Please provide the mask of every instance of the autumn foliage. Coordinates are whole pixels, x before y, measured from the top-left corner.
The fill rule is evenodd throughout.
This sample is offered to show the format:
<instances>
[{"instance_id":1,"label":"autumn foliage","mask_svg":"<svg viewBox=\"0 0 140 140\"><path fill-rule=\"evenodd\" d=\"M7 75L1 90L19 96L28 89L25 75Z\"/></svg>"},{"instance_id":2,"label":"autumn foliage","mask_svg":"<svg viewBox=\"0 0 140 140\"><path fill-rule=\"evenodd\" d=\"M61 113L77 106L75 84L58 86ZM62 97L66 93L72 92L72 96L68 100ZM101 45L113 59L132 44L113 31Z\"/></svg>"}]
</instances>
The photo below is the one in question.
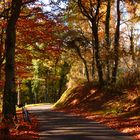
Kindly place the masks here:
<instances>
[{"instance_id":1,"label":"autumn foliage","mask_svg":"<svg viewBox=\"0 0 140 140\"><path fill-rule=\"evenodd\" d=\"M17 114L17 120L12 124L11 125L7 124L7 125L4 123L0 123L0 139L3 140L38 140L38 134L37 132L38 124L36 116L35 116L32 114L30 114L31 122L32 123L26 122L23 120L23 115L21 111L18 111ZM10 133L7 133L6 135L6 128L10 128Z\"/></svg>"},{"instance_id":2,"label":"autumn foliage","mask_svg":"<svg viewBox=\"0 0 140 140\"><path fill-rule=\"evenodd\" d=\"M87 84L81 84L73 88L71 88L66 91L58 101L55 105L54 108L56 108L56 110L65 111L73 113L78 116L81 116L88 119L95 120L108 126L114 129L116 129L124 133L128 133L133 136L138 140L140 139L140 125L139 108L140 110L139 104L140 98L139 100L140 91L139 86L134 87L123 91L120 91L116 92L116 90L104 89L100 89L96 86L91 85Z\"/></svg>"}]
</instances>

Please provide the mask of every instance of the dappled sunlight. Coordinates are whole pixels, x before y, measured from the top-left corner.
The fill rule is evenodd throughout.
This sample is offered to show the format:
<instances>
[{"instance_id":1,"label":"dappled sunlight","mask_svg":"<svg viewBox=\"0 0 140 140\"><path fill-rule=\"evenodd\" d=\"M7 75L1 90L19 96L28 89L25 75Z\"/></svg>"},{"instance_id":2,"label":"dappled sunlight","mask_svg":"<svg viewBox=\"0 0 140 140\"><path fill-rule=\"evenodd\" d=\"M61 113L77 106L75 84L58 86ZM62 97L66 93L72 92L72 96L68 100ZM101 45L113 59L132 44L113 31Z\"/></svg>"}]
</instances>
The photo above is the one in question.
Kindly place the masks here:
<instances>
[{"instance_id":1,"label":"dappled sunlight","mask_svg":"<svg viewBox=\"0 0 140 140\"><path fill-rule=\"evenodd\" d=\"M92 94L93 94L98 90L94 89L91 89L90 92Z\"/></svg>"},{"instance_id":2,"label":"dappled sunlight","mask_svg":"<svg viewBox=\"0 0 140 140\"><path fill-rule=\"evenodd\" d=\"M133 100L133 101L139 97L140 97L140 93L138 89L139 88L134 88L132 89L125 92L125 93L129 95L127 96L128 100ZM128 94L128 93L129 93L130 94Z\"/></svg>"},{"instance_id":3,"label":"dappled sunlight","mask_svg":"<svg viewBox=\"0 0 140 140\"><path fill-rule=\"evenodd\" d=\"M93 93L94 95L97 91L97 89L92 89L88 92L90 93L87 93L86 97L82 100L86 100L92 96L93 96Z\"/></svg>"},{"instance_id":4,"label":"dappled sunlight","mask_svg":"<svg viewBox=\"0 0 140 140\"><path fill-rule=\"evenodd\" d=\"M126 118L121 118L116 116L108 115L107 116L103 115L100 113L91 113L89 112L85 113L87 112L84 113L83 111L79 112L81 111L77 112L76 110L76 113L73 109L72 114L79 114L79 116L83 117L90 120L96 120L96 121L108 126L111 128L118 130L122 132L133 136L138 140L140 139L140 118L138 117L128 119Z\"/></svg>"},{"instance_id":5,"label":"dappled sunlight","mask_svg":"<svg viewBox=\"0 0 140 140\"><path fill-rule=\"evenodd\" d=\"M41 138L47 140L105 140L130 140L134 138L127 135L133 135L137 140L140 139L140 25L140 4L139 0L86 0L0 0L0 7L0 75L0 140L20 140L39 140L39 134ZM53 105L47 103L55 103Z\"/></svg>"},{"instance_id":6,"label":"dappled sunlight","mask_svg":"<svg viewBox=\"0 0 140 140\"><path fill-rule=\"evenodd\" d=\"M89 120L96 120L96 121L108 126L111 128L115 129L124 133L134 136L137 140L139 139L140 129L139 107L138 105L139 103L139 97L138 95L140 94L138 90L136 91L132 89L133 90L125 90L125 92L111 93L106 92L102 90L85 85L85 87L81 86L72 90L70 95L69 96L68 100L65 100L65 106L63 109L63 102L62 105L62 112L67 112L73 115L75 115L79 117L83 117ZM81 101L79 102L76 101ZM74 103L72 104L69 103Z\"/></svg>"},{"instance_id":7,"label":"dappled sunlight","mask_svg":"<svg viewBox=\"0 0 140 140\"><path fill-rule=\"evenodd\" d=\"M73 105L75 105L79 103L79 99L75 99L70 103Z\"/></svg>"},{"instance_id":8,"label":"dappled sunlight","mask_svg":"<svg viewBox=\"0 0 140 140\"><path fill-rule=\"evenodd\" d=\"M108 140L118 140L118 136L119 138L119 140L133 140L127 135L125 135L107 127L106 126L92 120L88 120L83 118L84 117L77 116L77 114L65 113L62 111L57 111L45 110L45 107L43 111L42 109L42 114L38 109L38 111L33 110L38 117L39 127L39 137L43 139L48 139L59 140L57 139L66 140L70 140L72 139L77 140L81 139L79 140L103 140L104 138ZM40 109L40 107L37 108Z\"/></svg>"}]
</instances>

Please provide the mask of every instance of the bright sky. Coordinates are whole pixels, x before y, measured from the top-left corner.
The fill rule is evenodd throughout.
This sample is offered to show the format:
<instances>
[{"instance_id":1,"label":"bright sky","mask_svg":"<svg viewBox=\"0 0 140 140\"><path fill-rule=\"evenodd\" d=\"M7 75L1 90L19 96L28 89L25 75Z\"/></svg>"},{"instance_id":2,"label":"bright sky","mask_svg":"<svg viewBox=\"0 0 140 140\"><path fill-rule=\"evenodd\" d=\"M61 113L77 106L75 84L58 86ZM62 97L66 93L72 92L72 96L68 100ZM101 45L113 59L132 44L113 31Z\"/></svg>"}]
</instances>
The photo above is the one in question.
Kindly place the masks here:
<instances>
[{"instance_id":1,"label":"bright sky","mask_svg":"<svg viewBox=\"0 0 140 140\"><path fill-rule=\"evenodd\" d=\"M48 4L49 4L49 1L51 0L41 0L43 3Z\"/></svg>"},{"instance_id":2,"label":"bright sky","mask_svg":"<svg viewBox=\"0 0 140 140\"><path fill-rule=\"evenodd\" d=\"M51 8L48 4L52 1L55 3L56 3L60 0L40 0L41 1L45 4L49 6L47 6L46 5L45 10L50 11L51 11ZM67 6L62 2L61 1L59 6L62 8L65 8Z\"/></svg>"}]
</instances>

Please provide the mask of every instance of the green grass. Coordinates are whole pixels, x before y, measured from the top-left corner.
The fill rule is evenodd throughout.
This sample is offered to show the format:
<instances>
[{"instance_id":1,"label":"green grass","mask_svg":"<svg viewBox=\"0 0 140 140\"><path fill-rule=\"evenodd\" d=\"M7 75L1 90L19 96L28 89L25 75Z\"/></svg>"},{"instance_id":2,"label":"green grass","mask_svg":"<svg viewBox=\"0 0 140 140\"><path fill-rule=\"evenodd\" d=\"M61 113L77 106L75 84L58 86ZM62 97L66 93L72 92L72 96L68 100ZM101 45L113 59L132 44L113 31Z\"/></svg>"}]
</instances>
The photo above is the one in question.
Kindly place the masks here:
<instances>
[{"instance_id":1,"label":"green grass","mask_svg":"<svg viewBox=\"0 0 140 140\"><path fill-rule=\"evenodd\" d=\"M64 107L65 102L71 97L72 90L76 87L72 87L72 88L67 89L62 95L60 99L53 105L53 108L58 108L56 109L63 107Z\"/></svg>"},{"instance_id":2,"label":"green grass","mask_svg":"<svg viewBox=\"0 0 140 140\"><path fill-rule=\"evenodd\" d=\"M43 105L41 106L46 105L50 105L52 103L39 103L37 104L29 104L25 105L26 108L36 106L40 106ZM22 108L17 107L16 110L18 111L22 110Z\"/></svg>"},{"instance_id":3,"label":"green grass","mask_svg":"<svg viewBox=\"0 0 140 140\"><path fill-rule=\"evenodd\" d=\"M26 108L36 106L46 105L50 105L50 103L41 103L37 104L29 104L24 107L28 107ZM2 105L0 103L0 112L2 112ZM16 110L19 111L22 109L18 107L17 106Z\"/></svg>"},{"instance_id":4,"label":"green grass","mask_svg":"<svg viewBox=\"0 0 140 140\"><path fill-rule=\"evenodd\" d=\"M36 106L40 106L43 105L41 106L46 105L50 105L52 103L40 103L36 104L28 104L24 106L27 107L31 107Z\"/></svg>"}]
</instances>

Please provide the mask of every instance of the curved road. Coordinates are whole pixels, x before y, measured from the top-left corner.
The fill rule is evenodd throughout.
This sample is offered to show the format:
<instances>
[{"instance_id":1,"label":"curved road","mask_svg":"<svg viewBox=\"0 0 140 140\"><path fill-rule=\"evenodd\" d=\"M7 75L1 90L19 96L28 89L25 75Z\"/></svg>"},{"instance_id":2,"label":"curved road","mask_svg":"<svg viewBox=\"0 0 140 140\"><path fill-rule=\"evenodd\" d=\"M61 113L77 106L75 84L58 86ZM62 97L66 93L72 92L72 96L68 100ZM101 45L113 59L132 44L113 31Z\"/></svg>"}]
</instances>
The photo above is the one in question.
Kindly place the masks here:
<instances>
[{"instance_id":1,"label":"curved road","mask_svg":"<svg viewBox=\"0 0 140 140\"><path fill-rule=\"evenodd\" d=\"M29 107L29 112L33 113L38 117L39 123L39 132L40 140L134 140L134 138L125 134L119 133L119 132L109 128L99 123L74 116L70 114L68 114L61 112L55 112L51 110L51 105L45 105L41 106Z\"/></svg>"}]
</instances>

